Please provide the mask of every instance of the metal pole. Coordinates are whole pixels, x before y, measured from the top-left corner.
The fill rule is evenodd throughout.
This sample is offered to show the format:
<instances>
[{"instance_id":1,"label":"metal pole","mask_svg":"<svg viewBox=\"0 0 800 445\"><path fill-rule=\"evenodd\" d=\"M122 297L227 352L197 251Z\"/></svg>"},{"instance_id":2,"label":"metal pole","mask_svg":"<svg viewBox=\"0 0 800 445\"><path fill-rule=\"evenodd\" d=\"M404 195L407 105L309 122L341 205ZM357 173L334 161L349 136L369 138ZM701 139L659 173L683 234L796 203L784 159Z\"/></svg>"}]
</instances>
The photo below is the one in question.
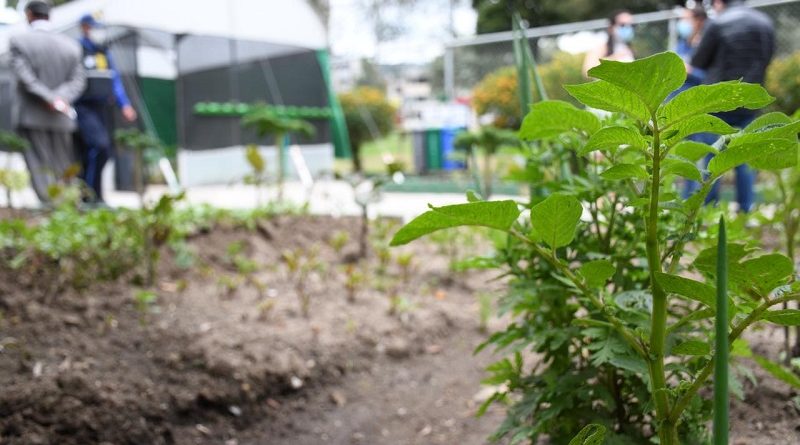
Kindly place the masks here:
<instances>
[{"instance_id":1,"label":"metal pole","mask_svg":"<svg viewBox=\"0 0 800 445\"><path fill-rule=\"evenodd\" d=\"M444 84L445 94L448 100L451 100L455 99L454 63L454 48L449 46L445 48L444 61Z\"/></svg>"}]
</instances>

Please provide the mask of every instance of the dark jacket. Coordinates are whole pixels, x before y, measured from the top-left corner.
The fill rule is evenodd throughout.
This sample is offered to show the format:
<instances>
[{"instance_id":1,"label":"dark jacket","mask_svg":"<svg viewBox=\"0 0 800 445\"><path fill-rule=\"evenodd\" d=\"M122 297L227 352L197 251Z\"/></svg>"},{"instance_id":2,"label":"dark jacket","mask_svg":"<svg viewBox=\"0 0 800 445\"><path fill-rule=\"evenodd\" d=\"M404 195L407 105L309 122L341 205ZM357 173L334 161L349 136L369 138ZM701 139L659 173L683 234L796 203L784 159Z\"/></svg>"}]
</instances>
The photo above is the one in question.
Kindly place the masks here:
<instances>
[{"instance_id":1,"label":"dark jacket","mask_svg":"<svg viewBox=\"0 0 800 445\"><path fill-rule=\"evenodd\" d=\"M766 14L744 6L741 2L732 2L716 19L709 23L691 61L692 66L706 70L705 83L715 83L721 81L741 79L747 82L763 84L767 67L774 53L775 45L775 36L774 27L771 20Z\"/></svg>"}]
</instances>

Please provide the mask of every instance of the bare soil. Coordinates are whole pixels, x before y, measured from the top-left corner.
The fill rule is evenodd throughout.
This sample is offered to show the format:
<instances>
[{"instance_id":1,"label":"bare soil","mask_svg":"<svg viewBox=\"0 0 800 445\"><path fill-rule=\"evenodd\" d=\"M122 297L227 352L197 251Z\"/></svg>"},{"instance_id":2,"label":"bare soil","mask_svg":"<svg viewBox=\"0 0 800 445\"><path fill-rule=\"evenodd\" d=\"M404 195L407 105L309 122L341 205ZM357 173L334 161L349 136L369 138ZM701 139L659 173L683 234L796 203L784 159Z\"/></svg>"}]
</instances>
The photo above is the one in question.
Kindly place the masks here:
<instances>
[{"instance_id":1,"label":"bare soil","mask_svg":"<svg viewBox=\"0 0 800 445\"><path fill-rule=\"evenodd\" d=\"M189 240L195 258L193 268L179 269L172 254L162 260L154 305L137 308L137 289L127 281L97 284L83 290L64 289L50 296L51 287L32 276L20 276L0 268L0 444L17 445L163 444L286 445L323 444L482 444L503 418L502 410L494 409L478 420L473 416L484 395L479 384L484 368L494 359L488 351L474 357L472 351L486 336L479 329L476 293L497 291L501 285L485 273L454 275L434 244L418 243L393 253L412 252L414 265L406 278L396 260L382 273L378 257L372 253L366 265L368 281L357 293L355 304L347 301L345 268L355 259L357 220L316 217L280 217L261 224L258 231L222 227ZM746 385L746 400L732 405L735 444L800 444L800 418L788 386L757 372L759 386ZM280 256L286 248L315 253L323 267L315 269L305 282L312 304L309 319L300 314L296 285ZM763 332L756 341L773 358L780 344L778 333ZM257 271L246 278L235 264L235 255L256 263ZM339 231L349 233L351 239L339 253L328 242ZM391 314L390 295L400 298L400 306Z\"/></svg>"}]
</instances>

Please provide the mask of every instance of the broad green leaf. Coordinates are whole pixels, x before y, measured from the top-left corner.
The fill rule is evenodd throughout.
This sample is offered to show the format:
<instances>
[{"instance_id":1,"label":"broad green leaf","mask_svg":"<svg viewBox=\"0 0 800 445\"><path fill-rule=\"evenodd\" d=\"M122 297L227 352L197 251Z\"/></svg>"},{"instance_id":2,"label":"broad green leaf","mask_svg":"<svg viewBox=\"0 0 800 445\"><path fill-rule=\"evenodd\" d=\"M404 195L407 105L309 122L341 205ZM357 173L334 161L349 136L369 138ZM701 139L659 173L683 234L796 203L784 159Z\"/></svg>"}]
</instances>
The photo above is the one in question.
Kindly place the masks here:
<instances>
[{"instance_id":1,"label":"broad green leaf","mask_svg":"<svg viewBox=\"0 0 800 445\"><path fill-rule=\"evenodd\" d=\"M786 383L795 388L800 388L800 378L795 373L779 364L771 361L768 359L754 354L753 360L757 362L760 366L774 377Z\"/></svg>"},{"instance_id":2,"label":"broad green leaf","mask_svg":"<svg viewBox=\"0 0 800 445\"><path fill-rule=\"evenodd\" d=\"M590 424L585 427L570 441L568 445L602 445L604 442L606 433L606 429L603 425L597 424Z\"/></svg>"},{"instance_id":3,"label":"broad green leaf","mask_svg":"<svg viewBox=\"0 0 800 445\"><path fill-rule=\"evenodd\" d=\"M749 163L757 159L768 157L785 150L791 149L797 143L786 139L768 139L742 143L728 147L715 156L708 164L708 169L714 179L719 176L739 165Z\"/></svg>"},{"instance_id":4,"label":"broad green leaf","mask_svg":"<svg viewBox=\"0 0 800 445\"><path fill-rule=\"evenodd\" d=\"M658 111L658 123L663 128L681 122L695 115L731 111L739 108L758 109L767 105L774 100L763 87L757 84L744 83L736 80L707 85L701 85L690 88L678 94Z\"/></svg>"},{"instance_id":5,"label":"broad green leaf","mask_svg":"<svg viewBox=\"0 0 800 445\"><path fill-rule=\"evenodd\" d=\"M638 165L621 163L611 167L600 174L601 177L607 180L622 180L634 178L641 179L645 179L649 178L649 175L645 169Z\"/></svg>"},{"instance_id":6,"label":"broad green leaf","mask_svg":"<svg viewBox=\"0 0 800 445\"><path fill-rule=\"evenodd\" d=\"M686 140L678 143L672 148L672 153L676 155L684 158L690 161L695 162L703 158L707 153L717 153L717 150L713 146L699 142Z\"/></svg>"},{"instance_id":7,"label":"broad green leaf","mask_svg":"<svg viewBox=\"0 0 800 445\"><path fill-rule=\"evenodd\" d=\"M603 286L616 272L615 266L609 260L595 260L583 264L578 270L579 274L584 277L588 286L593 287Z\"/></svg>"},{"instance_id":8,"label":"broad green leaf","mask_svg":"<svg viewBox=\"0 0 800 445\"><path fill-rule=\"evenodd\" d=\"M759 128L746 127L751 129L750 130L742 133L742 134L733 138L729 144L734 145L738 143L745 143L756 140L760 138L768 139L773 138L780 138L793 140L797 141L797 136L800 131L800 121L798 121L785 124L772 124L763 126Z\"/></svg>"},{"instance_id":9,"label":"broad green leaf","mask_svg":"<svg viewBox=\"0 0 800 445\"><path fill-rule=\"evenodd\" d=\"M776 123L766 124L758 128L748 127L744 133L733 138L729 144L729 148L734 148L741 145L754 144L760 143L765 139L785 139L789 141L782 150L777 151L768 156L760 157L752 160L749 164L754 168L765 170L777 170L796 166L798 162L798 153L800 146L797 142L797 135L800 130L800 121L787 124ZM783 115L779 114L775 117L774 112L768 121L779 120Z\"/></svg>"},{"instance_id":10,"label":"broad green leaf","mask_svg":"<svg viewBox=\"0 0 800 445\"><path fill-rule=\"evenodd\" d=\"M618 126L612 126L603 128L593 134L584 147L578 150L578 155L584 155L596 150L605 150L614 153L621 146L628 146L640 150L647 150L648 144L644 137L637 131L631 128Z\"/></svg>"},{"instance_id":11,"label":"broad green leaf","mask_svg":"<svg viewBox=\"0 0 800 445\"><path fill-rule=\"evenodd\" d=\"M784 113L778 112L771 112L760 116L753 120L743 131L745 133L751 133L763 130L763 129L778 125L783 125L791 123L792 119Z\"/></svg>"},{"instance_id":12,"label":"broad green leaf","mask_svg":"<svg viewBox=\"0 0 800 445\"><path fill-rule=\"evenodd\" d=\"M551 137L574 131L583 131L590 135L597 131L601 125L599 119L591 112L579 109L567 102L554 100L541 102L532 105L530 111L524 119L518 136L524 140L534 140Z\"/></svg>"},{"instance_id":13,"label":"broad green leaf","mask_svg":"<svg viewBox=\"0 0 800 445\"><path fill-rule=\"evenodd\" d=\"M601 60L600 64L587 72L589 76L611 83L637 95L651 112L655 112L664 101L668 95L682 86L686 78L686 71L684 62L678 55L672 52L665 52L631 62L622 62L607 60Z\"/></svg>"},{"instance_id":14,"label":"broad green leaf","mask_svg":"<svg viewBox=\"0 0 800 445\"><path fill-rule=\"evenodd\" d=\"M753 354L751 349L747 342L743 339L739 338L734 341L731 346L731 356L736 357L747 358L751 358Z\"/></svg>"},{"instance_id":15,"label":"broad green leaf","mask_svg":"<svg viewBox=\"0 0 800 445\"><path fill-rule=\"evenodd\" d=\"M704 356L710 354L711 347L708 342L697 340L689 340L672 347L671 353L677 355L685 355Z\"/></svg>"},{"instance_id":16,"label":"broad green leaf","mask_svg":"<svg viewBox=\"0 0 800 445\"><path fill-rule=\"evenodd\" d=\"M574 85L565 85L564 87L570 95L582 103L590 107L608 111L625 113L639 121L646 122L650 121L650 114L644 102L637 96L631 92L605 81L599 80L597 81Z\"/></svg>"},{"instance_id":17,"label":"broad green leaf","mask_svg":"<svg viewBox=\"0 0 800 445\"><path fill-rule=\"evenodd\" d=\"M656 279L665 292L675 294L701 303L713 309L716 307L716 289L709 285L687 278L670 274L656 272Z\"/></svg>"},{"instance_id":18,"label":"broad green leaf","mask_svg":"<svg viewBox=\"0 0 800 445\"><path fill-rule=\"evenodd\" d=\"M484 200L483 199L476 191L472 190L467 190L466 194L466 198L469 203L477 202L481 202Z\"/></svg>"},{"instance_id":19,"label":"broad green leaf","mask_svg":"<svg viewBox=\"0 0 800 445\"><path fill-rule=\"evenodd\" d=\"M762 315L762 319L777 324L785 326L796 326L800 325L800 310L794 309L785 309L781 310L767 311Z\"/></svg>"},{"instance_id":20,"label":"broad green leaf","mask_svg":"<svg viewBox=\"0 0 800 445\"><path fill-rule=\"evenodd\" d=\"M742 279L740 261L745 257L756 251L748 248L744 244L738 243L727 243L728 263L729 278L733 281ZM694 267L701 272L709 276L716 276L717 248L715 244L714 246L704 249L698 254L693 263Z\"/></svg>"},{"instance_id":21,"label":"broad green leaf","mask_svg":"<svg viewBox=\"0 0 800 445\"><path fill-rule=\"evenodd\" d=\"M765 296L779 286L785 284L787 280L794 272L794 266L792 260L785 256L780 254L768 254L741 262L741 269L745 282L757 290L761 296Z\"/></svg>"},{"instance_id":22,"label":"broad green leaf","mask_svg":"<svg viewBox=\"0 0 800 445\"><path fill-rule=\"evenodd\" d=\"M519 216L520 211L516 202L512 200L499 201L477 202L439 207L435 207L419 216L400 229L395 235L391 242L392 246L401 245L438 230L460 226L483 226L505 231L509 229Z\"/></svg>"},{"instance_id":23,"label":"broad green leaf","mask_svg":"<svg viewBox=\"0 0 800 445\"><path fill-rule=\"evenodd\" d=\"M553 249L565 246L571 243L574 238L576 229L583 211L581 203L573 196L557 193L551 195L531 209L531 222L534 237L544 242Z\"/></svg>"},{"instance_id":24,"label":"broad green leaf","mask_svg":"<svg viewBox=\"0 0 800 445\"><path fill-rule=\"evenodd\" d=\"M668 146L672 146L682 141L688 136L699 133L711 133L720 135L735 134L737 130L716 116L706 114L692 117L681 122L665 133L663 142Z\"/></svg>"},{"instance_id":25,"label":"broad green leaf","mask_svg":"<svg viewBox=\"0 0 800 445\"><path fill-rule=\"evenodd\" d=\"M668 174L672 174L697 181L702 181L702 176L699 170L694 163L684 160L667 158L663 162L662 174L666 175Z\"/></svg>"}]
</instances>

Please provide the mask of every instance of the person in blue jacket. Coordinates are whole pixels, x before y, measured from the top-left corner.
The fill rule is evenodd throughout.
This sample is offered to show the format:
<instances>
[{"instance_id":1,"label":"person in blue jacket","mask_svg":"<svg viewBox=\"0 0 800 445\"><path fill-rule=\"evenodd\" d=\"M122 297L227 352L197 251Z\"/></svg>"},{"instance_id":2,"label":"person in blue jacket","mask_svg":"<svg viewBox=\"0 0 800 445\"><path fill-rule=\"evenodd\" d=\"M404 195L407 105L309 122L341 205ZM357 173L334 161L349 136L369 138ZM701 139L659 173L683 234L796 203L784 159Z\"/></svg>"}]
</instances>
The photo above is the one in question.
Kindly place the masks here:
<instances>
[{"instance_id":1,"label":"person in blue jacket","mask_svg":"<svg viewBox=\"0 0 800 445\"><path fill-rule=\"evenodd\" d=\"M103 203L102 183L101 178L103 169L111 155L113 146L111 131L113 115L113 106L117 106L121 111L123 118L130 123L137 119L137 114L128 97L121 79L105 41L104 28L93 16L87 14L80 19L81 37L79 41L83 50L83 66L87 73L87 88L83 95L75 102L74 107L77 113L79 139L82 147L82 179L93 192L89 200L98 203Z\"/></svg>"}]
</instances>

